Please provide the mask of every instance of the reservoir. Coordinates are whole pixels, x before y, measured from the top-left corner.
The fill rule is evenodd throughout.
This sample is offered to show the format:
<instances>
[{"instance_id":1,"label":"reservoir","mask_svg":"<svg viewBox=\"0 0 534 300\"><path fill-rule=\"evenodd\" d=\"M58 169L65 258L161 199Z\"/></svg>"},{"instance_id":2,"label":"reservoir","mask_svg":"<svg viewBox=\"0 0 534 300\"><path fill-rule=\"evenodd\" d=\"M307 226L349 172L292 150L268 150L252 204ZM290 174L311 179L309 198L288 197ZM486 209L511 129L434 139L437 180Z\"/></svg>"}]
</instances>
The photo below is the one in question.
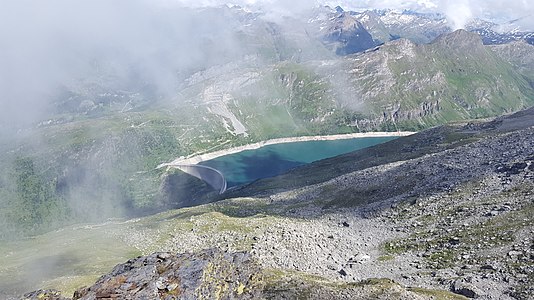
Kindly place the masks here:
<instances>
[{"instance_id":1,"label":"reservoir","mask_svg":"<svg viewBox=\"0 0 534 300\"><path fill-rule=\"evenodd\" d=\"M226 179L228 187L232 187L249 183L255 180L275 176L281 174L293 168L319 160L336 156L389 141L398 138L394 136L389 137L364 137L347 139L292 142L268 145L252 150L245 150L237 153L226 155L209 160L201 162L199 164L211 167L220 171Z\"/></svg>"}]
</instances>

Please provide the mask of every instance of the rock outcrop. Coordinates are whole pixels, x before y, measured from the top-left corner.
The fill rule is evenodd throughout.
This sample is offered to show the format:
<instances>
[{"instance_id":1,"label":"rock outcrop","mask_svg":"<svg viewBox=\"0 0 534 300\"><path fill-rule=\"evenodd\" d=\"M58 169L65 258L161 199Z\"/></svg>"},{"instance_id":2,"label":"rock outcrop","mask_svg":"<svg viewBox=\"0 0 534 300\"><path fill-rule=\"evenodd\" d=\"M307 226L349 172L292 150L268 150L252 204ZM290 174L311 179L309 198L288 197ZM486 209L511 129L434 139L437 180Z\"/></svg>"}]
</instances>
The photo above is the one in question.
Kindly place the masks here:
<instances>
[{"instance_id":1,"label":"rock outcrop","mask_svg":"<svg viewBox=\"0 0 534 300\"><path fill-rule=\"evenodd\" d=\"M125 263L117 265L110 273L101 277L94 285L77 290L71 298L65 298L58 290L40 290L28 293L21 299L26 300L80 300L117 299L287 299L366 299L370 298L391 299L432 299L425 290L413 291L387 279L373 279L350 283L334 282L317 277L280 270L267 270L260 267L248 252L238 252L232 253L214 249L209 249L194 253L175 254L168 252L160 252L130 260Z\"/></svg>"},{"instance_id":2,"label":"rock outcrop","mask_svg":"<svg viewBox=\"0 0 534 300\"><path fill-rule=\"evenodd\" d=\"M110 274L103 276L92 287L79 289L72 299L88 300L109 298L114 299L207 299L213 297L221 299L230 299L238 297L242 299L253 299L258 298L262 281L259 267L251 260L249 255L245 253L226 253L215 250L206 250L198 253L172 254L167 252L155 253L151 255L130 260L123 264L117 265Z\"/></svg>"},{"instance_id":3,"label":"rock outcrop","mask_svg":"<svg viewBox=\"0 0 534 300\"><path fill-rule=\"evenodd\" d=\"M173 254L168 252L161 252L129 260L125 263L117 265L109 274L103 276L92 286L79 289L74 294L72 299L86 300L103 299L233 299L259 299L262 289L262 274L257 264L251 259L249 254L243 252L231 253L210 249L196 253ZM40 290L25 295L24 299L33 299L68 300L54 290Z\"/></svg>"}]
</instances>

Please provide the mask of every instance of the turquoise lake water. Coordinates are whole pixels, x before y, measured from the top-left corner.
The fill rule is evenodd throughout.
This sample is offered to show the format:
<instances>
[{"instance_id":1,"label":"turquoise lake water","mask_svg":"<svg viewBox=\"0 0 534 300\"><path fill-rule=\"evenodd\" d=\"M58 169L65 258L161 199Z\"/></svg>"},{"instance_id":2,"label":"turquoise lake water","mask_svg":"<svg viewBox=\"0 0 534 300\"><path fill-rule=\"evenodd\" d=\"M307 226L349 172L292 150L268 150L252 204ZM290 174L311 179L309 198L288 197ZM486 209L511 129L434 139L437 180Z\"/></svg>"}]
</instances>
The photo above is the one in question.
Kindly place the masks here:
<instances>
[{"instance_id":1,"label":"turquoise lake water","mask_svg":"<svg viewBox=\"0 0 534 300\"><path fill-rule=\"evenodd\" d=\"M392 140L398 137L369 137L367 138L358 138L338 140L320 141L295 142L269 145L253 150L247 150L237 153L219 157L214 159L202 162L200 164L212 167L222 172L227 180L228 187L236 186L248 183L258 179L275 176L283 173L293 168L319 160L343 154Z\"/></svg>"}]
</instances>

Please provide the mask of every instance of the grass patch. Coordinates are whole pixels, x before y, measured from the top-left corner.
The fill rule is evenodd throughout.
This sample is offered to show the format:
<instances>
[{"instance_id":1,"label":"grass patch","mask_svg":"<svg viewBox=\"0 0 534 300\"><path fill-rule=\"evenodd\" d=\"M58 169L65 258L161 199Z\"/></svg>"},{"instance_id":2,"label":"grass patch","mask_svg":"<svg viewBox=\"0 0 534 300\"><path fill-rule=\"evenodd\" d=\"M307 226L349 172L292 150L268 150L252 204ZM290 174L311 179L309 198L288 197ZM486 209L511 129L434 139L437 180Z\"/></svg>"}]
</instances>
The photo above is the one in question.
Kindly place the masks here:
<instances>
[{"instance_id":1,"label":"grass patch","mask_svg":"<svg viewBox=\"0 0 534 300\"><path fill-rule=\"evenodd\" d=\"M395 256L391 255L382 255L377 258L377 261L382 262L391 261L395 259Z\"/></svg>"},{"instance_id":2,"label":"grass patch","mask_svg":"<svg viewBox=\"0 0 534 300\"><path fill-rule=\"evenodd\" d=\"M110 271L113 266L141 254L138 250L117 239L116 235L118 227L111 225L100 225L74 226L23 240L4 243L0 246L0 250L3 254L0 258L0 290L11 291L15 294L20 294L41 288L56 288L61 287L70 292L82 286L94 283L95 278Z\"/></svg>"}]
</instances>

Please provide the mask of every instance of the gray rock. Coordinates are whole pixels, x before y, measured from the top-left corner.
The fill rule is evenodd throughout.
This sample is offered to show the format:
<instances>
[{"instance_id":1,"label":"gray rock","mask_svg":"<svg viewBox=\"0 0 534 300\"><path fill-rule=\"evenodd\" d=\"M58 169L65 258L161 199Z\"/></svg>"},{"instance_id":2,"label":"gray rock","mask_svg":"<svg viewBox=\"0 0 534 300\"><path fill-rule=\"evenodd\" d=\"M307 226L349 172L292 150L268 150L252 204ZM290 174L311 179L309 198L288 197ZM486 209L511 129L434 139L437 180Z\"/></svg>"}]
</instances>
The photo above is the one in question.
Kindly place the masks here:
<instances>
[{"instance_id":1,"label":"gray rock","mask_svg":"<svg viewBox=\"0 0 534 300\"><path fill-rule=\"evenodd\" d=\"M78 290L73 299L87 300L105 298L136 299L187 299L208 298L218 292L221 299L254 299L259 297L262 289L260 268L250 257L248 253L241 252L229 253L211 249L195 253L174 254L168 253L157 253L144 257L132 259L125 263L116 266L111 273L102 277L91 287Z\"/></svg>"},{"instance_id":2,"label":"gray rock","mask_svg":"<svg viewBox=\"0 0 534 300\"><path fill-rule=\"evenodd\" d=\"M457 294L462 295L469 298L476 298L484 294L483 293L483 292L475 286L462 280L456 280L453 284L451 290L453 292Z\"/></svg>"},{"instance_id":3,"label":"gray rock","mask_svg":"<svg viewBox=\"0 0 534 300\"><path fill-rule=\"evenodd\" d=\"M363 263L369 261L370 257L370 256L364 253L358 253L358 254L349 260L349 262Z\"/></svg>"},{"instance_id":4,"label":"gray rock","mask_svg":"<svg viewBox=\"0 0 534 300\"><path fill-rule=\"evenodd\" d=\"M47 290L39 290L35 291L25 294L21 300L69 300L69 299L62 296L60 291L49 289Z\"/></svg>"}]
</instances>

